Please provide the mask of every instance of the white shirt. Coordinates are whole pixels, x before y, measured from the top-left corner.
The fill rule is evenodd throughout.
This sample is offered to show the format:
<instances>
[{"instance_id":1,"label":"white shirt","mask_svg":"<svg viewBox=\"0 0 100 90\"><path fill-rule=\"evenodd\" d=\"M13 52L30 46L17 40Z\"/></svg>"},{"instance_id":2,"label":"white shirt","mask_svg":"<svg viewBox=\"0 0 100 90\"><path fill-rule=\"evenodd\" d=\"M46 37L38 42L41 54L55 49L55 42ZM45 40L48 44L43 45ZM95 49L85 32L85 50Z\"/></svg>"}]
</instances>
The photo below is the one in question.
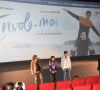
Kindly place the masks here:
<instances>
[{"instance_id":1,"label":"white shirt","mask_svg":"<svg viewBox=\"0 0 100 90\"><path fill-rule=\"evenodd\" d=\"M69 56L68 55L65 59L65 55L63 58L62 56L61 63L61 67L62 69L66 69L70 68L71 70L71 61Z\"/></svg>"}]
</instances>

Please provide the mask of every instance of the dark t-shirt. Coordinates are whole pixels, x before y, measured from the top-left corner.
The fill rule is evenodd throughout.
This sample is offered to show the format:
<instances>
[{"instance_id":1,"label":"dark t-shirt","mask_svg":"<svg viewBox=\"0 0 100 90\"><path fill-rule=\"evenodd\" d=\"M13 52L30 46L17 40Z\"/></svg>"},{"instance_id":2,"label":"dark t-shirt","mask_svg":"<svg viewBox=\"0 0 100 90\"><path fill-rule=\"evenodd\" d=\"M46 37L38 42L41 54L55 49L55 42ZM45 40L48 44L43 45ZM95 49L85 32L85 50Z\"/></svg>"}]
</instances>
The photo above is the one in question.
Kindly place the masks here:
<instances>
[{"instance_id":1,"label":"dark t-shirt","mask_svg":"<svg viewBox=\"0 0 100 90\"><path fill-rule=\"evenodd\" d=\"M88 44L87 40L79 40L77 50L77 56L86 56L88 53Z\"/></svg>"},{"instance_id":2,"label":"dark t-shirt","mask_svg":"<svg viewBox=\"0 0 100 90\"><path fill-rule=\"evenodd\" d=\"M41 71L41 68L39 64L39 61L37 61L36 66L36 71Z\"/></svg>"}]
</instances>

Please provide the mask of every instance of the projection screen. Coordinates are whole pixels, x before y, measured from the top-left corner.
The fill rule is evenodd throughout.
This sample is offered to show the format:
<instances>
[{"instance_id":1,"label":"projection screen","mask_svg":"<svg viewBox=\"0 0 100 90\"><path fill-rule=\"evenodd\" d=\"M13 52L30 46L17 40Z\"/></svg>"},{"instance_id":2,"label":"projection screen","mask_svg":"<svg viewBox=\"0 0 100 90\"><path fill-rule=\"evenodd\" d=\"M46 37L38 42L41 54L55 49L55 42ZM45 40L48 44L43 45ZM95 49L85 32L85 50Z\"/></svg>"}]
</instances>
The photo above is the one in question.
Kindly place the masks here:
<instances>
[{"instance_id":1,"label":"projection screen","mask_svg":"<svg viewBox=\"0 0 100 90\"><path fill-rule=\"evenodd\" d=\"M35 53L40 59L46 59L53 55L57 58L59 58L64 54L62 53L66 50L68 51L70 56L81 56L96 55L100 54L100 4L96 3L89 3L83 2L79 3L71 2L61 2L51 1L53 2L48 1L35 3L29 2L11 2L15 0L7 1L0 1L0 62L8 62L19 61L30 60Z\"/></svg>"}]
</instances>

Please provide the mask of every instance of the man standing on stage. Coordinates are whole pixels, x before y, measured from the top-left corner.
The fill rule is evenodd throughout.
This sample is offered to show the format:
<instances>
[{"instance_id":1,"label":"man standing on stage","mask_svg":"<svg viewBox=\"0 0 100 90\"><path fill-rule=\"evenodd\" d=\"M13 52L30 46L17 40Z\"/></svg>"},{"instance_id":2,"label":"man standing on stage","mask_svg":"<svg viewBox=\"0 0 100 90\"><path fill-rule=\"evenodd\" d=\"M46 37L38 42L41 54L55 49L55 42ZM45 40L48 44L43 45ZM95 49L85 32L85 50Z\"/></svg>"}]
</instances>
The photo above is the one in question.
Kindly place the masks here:
<instances>
[{"instance_id":1,"label":"man standing on stage","mask_svg":"<svg viewBox=\"0 0 100 90\"><path fill-rule=\"evenodd\" d=\"M64 51L64 55L61 60L61 67L63 71L64 75L64 80L71 80L70 72L71 70L71 61L69 55L68 57L68 52L66 51Z\"/></svg>"}]
</instances>

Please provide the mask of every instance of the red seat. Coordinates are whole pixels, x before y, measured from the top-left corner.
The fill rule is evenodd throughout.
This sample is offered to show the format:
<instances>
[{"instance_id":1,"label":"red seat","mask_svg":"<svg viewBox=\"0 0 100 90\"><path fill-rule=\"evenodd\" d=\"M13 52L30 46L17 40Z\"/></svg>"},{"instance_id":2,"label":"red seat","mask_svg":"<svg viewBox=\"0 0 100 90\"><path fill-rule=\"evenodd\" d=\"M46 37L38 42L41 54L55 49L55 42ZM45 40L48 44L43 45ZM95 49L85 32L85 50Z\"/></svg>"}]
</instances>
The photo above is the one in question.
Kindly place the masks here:
<instances>
[{"instance_id":1,"label":"red seat","mask_svg":"<svg viewBox=\"0 0 100 90\"><path fill-rule=\"evenodd\" d=\"M0 90L2 90L2 88L0 88Z\"/></svg>"},{"instance_id":2,"label":"red seat","mask_svg":"<svg viewBox=\"0 0 100 90\"><path fill-rule=\"evenodd\" d=\"M73 90L91 90L91 85L84 85L86 86L81 86L73 87Z\"/></svg>"},{"instance_id":3,"label":"red seat","mask_svg":"<svg viewBox=\"0 0 100 90\"><path fill-rule=\"evenodd\" d=\"M100 83L100 77L99 75L99 79L98 83Z\"/></svg>"},{"instance_id":4,"label":"red seat","mask_svg":"<svg viewBox=\"0 0 100 90\"><path fill-rule=\"evenodd\" d=\"M51 83L45 83L39 84L39 90L54 90L54 83L53 82Z\"/></svg>"},{"instance_id":5,"label":"red seat","mask_svg":"<svg viewBox=\"0 0 100 90\"><path fill-rule=\"evenodd\" d=\"M67 88L65 89L55 89L58 90L73 90L71 88Z\"/></svg>"},{"instance_id":6,"label":"red seat","mask_svg":"<svg viewBox=\"0 0 100 90\"><path fill-rule=\"evenodd\" d=\"M79 86L84 86L85 84L85 79L75 79L77 80L72 80L72 87Z\"/></svg>"},{"instance_id":7,"label":"red seat","mask_svg":"<svg viewBox=\"0 0 100 90\"><path fill-rule=\"evenodd\" d=\"M56 90L63 89L70 88L70 85L71 81L57 81L56 84Z\"/></svg>"},{"instance_id":8,"label":"red seat","mask_svg":"<svg viewBox=\"0 0 100 90\"><path fill-rule=\"evenodd\" d=\"M94 76L92 77L87 77L86 80L86 85L91 85L99 83L99 76Z\"/></svg>"},{"instance_id":9,"label":"red seat","mask_svg":"<svg viewBox=\"0 0 100 90\"><path fill-rule=\"evenodd\" d=\"M32 84L30 85L25 85L26 90L37 90L37 84Z\"/></svg>"},{"instance_id":10,"label":"red seat","mask_svg":"<svg viewBox=\"0 0 100 90\"><path fill-rule=\"evenodd\" d=\"M97 84L93 85L93 86L92 90L100 90L100 84Z\"/></svg>"}]
</instances>

